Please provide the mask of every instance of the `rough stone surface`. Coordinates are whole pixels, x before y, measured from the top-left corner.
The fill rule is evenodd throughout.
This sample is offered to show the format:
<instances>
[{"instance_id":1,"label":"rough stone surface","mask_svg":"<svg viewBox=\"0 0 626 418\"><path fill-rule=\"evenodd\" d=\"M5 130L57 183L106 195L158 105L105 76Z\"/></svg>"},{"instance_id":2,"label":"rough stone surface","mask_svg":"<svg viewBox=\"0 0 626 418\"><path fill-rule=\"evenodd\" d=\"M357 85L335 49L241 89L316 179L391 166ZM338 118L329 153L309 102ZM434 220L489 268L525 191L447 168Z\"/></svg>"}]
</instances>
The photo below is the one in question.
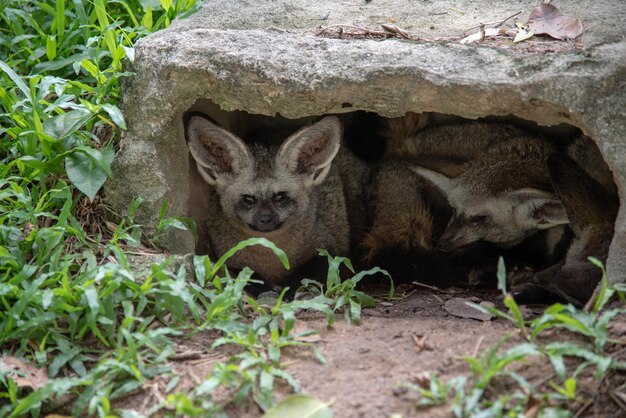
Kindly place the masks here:
<instances>
[{"instance_id":1,"label":"rough stone surface","mask_svg":"<svg viewBox=\"0 0 626 418\"><path fill-rule=\"evenodd\" d=\"M456 1L453 6L445 1L401 2L395 1L347 2L265 1L209 1L201 12L139 42L133 68L137 75L125 82L123 104L129 130L124 135L120 151L114 163L114 177L107 185L107 200L120 211L125 209L134 195L144 196L141 219L148 227L155 227L162 199L167 199L170 214L185 215L198 210L188 202L195 185L182 132L182 113L195 106L227 111L240 110L255 114L293 118L366 109L392 118L408 111L429 111L474 118L490 115L511 115L546 125L566 123L577 127L596 141L612 171L622 199L626 198L626 43L622 26L626 18L626 9L621 1L583 1L558 4L564 14L581 18L584 30L582 39L558 53L533 53L531 49L502 44L462 45L453 40L427 41L336 39L317 37L314 30L318 25L355 24L378 30L381 23L392 23L425 39L455 35L480 23L497 22L521 10L520 20L525 20L537 1ZM607 267L611 281L626 281L626 204L620 209ZM170 237L169 248L180 252L193 251L193 240L186 234ZM198 99L211 101L200 106Z\"/></svg>"}]
</instances>

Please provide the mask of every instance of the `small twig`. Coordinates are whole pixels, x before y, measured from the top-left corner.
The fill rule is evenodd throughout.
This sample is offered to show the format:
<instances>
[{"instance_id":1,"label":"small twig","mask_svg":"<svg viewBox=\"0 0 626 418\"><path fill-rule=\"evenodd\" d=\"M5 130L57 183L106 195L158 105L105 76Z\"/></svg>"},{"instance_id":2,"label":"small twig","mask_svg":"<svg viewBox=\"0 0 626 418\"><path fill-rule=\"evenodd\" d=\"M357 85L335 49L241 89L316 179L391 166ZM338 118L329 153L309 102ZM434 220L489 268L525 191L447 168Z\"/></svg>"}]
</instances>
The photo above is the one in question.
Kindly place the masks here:
<instances>
[{"instance_id":1,"label":"small twig","mask_svg":"<svg viewBox=\"0 0 626 418\"><path fill-rule=\"evenodd\" d=\"M431 294L432 297L436 299L439 303L443 304L444 302L444 300L442 298L435 294Z\"/></svg>"},{"instance_id":2,"label":"small twig","mask_svg":"<svg viewBox=\"0 0 626 418\"><path fill-rule=\"evenodd\" d=\"M417 291L415 290L417 289L411 289L409 292L401 294L403 295L401 296L397 296L394 294L393 298L392 296L392 301L400 301L405 299L410 296ZM375 295L375 296L383 298L386 298L388 294L383 294L385 295Z\"/></svg>"},{"instance_id":3,"label":"small twig","mask_svg":"<svg viewBox=\"0 0 626 418\"><path fill-rule=\"evenodd\" d=\"M350 29L358 30L364 32L371 32L368 29L357 26L345 24L334 24L332 25L320 27L319 31L322 32L331 29L342 29L342 30L347 28ZM379 33L383 33L385 32L381 32Z\"/></svg>"},{"instance_id":4,"label":"small twig","mask_svg":"<svg viewBox=\"0 0 626 418\"><path fill-rule=\"evenodd\" d=\"M620 409L625 410L626 410L626 406L624 405L624 401L613 392L615 391L611 391L610 390L609 395L613 401L614 402L617 404Z\"/></svg>"},{"instance_id":5,"label":"small twig","mask_svg":"<svg viewBox=\"0 0 626 418\"><path fill-rule=\"evenodd\" d=\"M599 283L594 290L594 291L590 298L588 299L583 308L584 311L589 312L593 309L596 300L601 290L601 283Z\"/></svg>"},{"instance_id":6,"label":"small twig","mask_svg":"<svg viewBox=\"0 0 626 418\"><path fill-rule=\"evenodd\" d=\"M575 413L574 418L578 418L582 416L582 414L593 404L593 400L589 400L579 408L579 410Z\"/></svg>"},{"instance_id":7,"label":"small twig","mask_svg":"<svg viewBox=\"0 0 626 418\"><path fill-rule=\"evenodd\" d=\"M208 355L207 355L198 359L192 359L189 363L195 366L198 366L215 362L220 361L220 359L225 359L228 357L220 353L213 353Z\"/></svg>"},{"instance_id":8,"label":"small twig","mask_svg":"<svg viewBox=\"0 0 626 418\"><path fill-rule=\"evenodd\" d=\"M397 37L408 39L411 39L409 34L401 30L396 31L390 30L384 27L385 31L378 31L360 27L359 26L340 24L336 24L318 28L317 35L324 33L329 33L329 30L336 29L339 36L347 35L360 36L375 36L384 38ZM352 32L345 31L350 28Z\"/></svg>"},{"instance_id":9,"label":"small twig","mask_svg":"<svg viewBox=\"0 0 626 418\"><path fill-rule=\"evenodd\" d=\"M438 291L442 291L442 290L434 286L429 285L425 284L415 281L413 281L412 284L418 286L419 286L433 290Z\"/></svg>"},{"instance_id":10,"label":"small twig","mask_svg":"<svg viewBox=\"0 0 626 418\"><path fill-rule=\"evenodd\" d=\"M612 390L608 392L614 402L618 404L618 405L621 409L626 410L626 406L625 401L621 395L623 394L618 394L616 390Z\"/></svg>"},{"instance_id":11,"label":"small twig","mask_svg":"<svg viewBox=\"0 0 626 418\"><path fill-rule=\"evenodd\" d=\"M510 16L503 20L498 24L495 26L496 28L501 26L507 21L521 14L521 11Z\"/></svg>"},{"instance_id":12,"label":"small twig","mask_svg":"<svg viewBox=\"0 0 626 418\"><path fill-rule=\"evenodd\" d=\"M497 28L503 25L505 22L518 15L522 12L518 12L514 14L501 21L492 22L488 23L482 24L477 25L464 30L459 36L463 36L466 33L470 31L475 29L479 29L481 26L485 27L489 26L493 26Z\"/></svg>"},{"instance_id":13,"label":"small twig","mask_svg":"<svg viewBox=\"0 0 626 418\"><path fill-rule=\"evenodd\" d=\"M473 352L472 357L476 357L478 354L478 352L483 341L485 337L486 336L482 335L477 342L474 348Z\"/></svg>"},{"instance_id":14,"label":"small twig","mask_svg":"<svg viewBox=\"0 0 626 418\"><path fill-rule=\"evenodd\" d=\"M195 360L200 359L203 353L204 352L198 351L187 351L189 352L176 353L169 356L167 358L172 361L176 361Z\"/></svg>"}]
</instances>

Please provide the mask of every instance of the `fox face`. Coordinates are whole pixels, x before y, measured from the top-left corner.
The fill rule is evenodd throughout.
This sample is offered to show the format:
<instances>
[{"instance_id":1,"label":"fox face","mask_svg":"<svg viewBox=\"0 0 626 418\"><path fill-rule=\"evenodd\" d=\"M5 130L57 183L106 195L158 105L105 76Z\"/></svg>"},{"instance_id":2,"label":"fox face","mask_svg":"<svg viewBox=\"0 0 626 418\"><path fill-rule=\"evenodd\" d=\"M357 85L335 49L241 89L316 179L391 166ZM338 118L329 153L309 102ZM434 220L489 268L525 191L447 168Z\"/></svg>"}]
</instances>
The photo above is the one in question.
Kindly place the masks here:
<instances>
[{"instance_id":1,"label":"fox face","mask_svg":"<svg viewBox=\"0 0 626 418\"><path fill-rule=\"evenodd\" d=\"M477 241L485 241L493 243L503 248L513 247L537 231L569 223L568 219L562 204L554 193L546 191L544 187L527 187L531 185L541 186L537 179L518 178L530 174L541 174L540 170L519 171L514 167L507 167L503 164L495 163L491 165L479 164L470 167L456 178L448 177L436 171L419 166L412 166L413 171L431 182L443 192L454 211L452 218L438 241L438 247L444 251L452 251Z\"/></svg>"},{"instance_id":2,"label":"fox face","mask_svg":"<svg viewBox=\"0 0 626 418\"><path fill-rule=\"evenodd\" d=\"M316 203L311 200L312 189L323 182L327 176L332 162L340 147L342 128L338 118L326 117L316 123L293 134L280 146L255 143L248 145L241 139L216 125L205 117L193 114L186 122L186 136L189 149L203 179L214 188L217 193L223 214L234 226L252 235L266 234L279 232L293 222L301 222L308 216L315 216L310 207Z\"/></svg>"}]
</instances>

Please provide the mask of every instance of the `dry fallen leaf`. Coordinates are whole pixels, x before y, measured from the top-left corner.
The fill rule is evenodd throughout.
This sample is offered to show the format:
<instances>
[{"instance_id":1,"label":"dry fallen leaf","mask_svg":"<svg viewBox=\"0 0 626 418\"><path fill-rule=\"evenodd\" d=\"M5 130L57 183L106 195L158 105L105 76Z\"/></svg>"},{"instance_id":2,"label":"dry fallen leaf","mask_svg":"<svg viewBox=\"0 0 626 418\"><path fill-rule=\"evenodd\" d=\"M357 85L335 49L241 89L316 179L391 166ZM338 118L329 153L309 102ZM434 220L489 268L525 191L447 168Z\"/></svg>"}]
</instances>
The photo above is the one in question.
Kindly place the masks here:
<instances>
[{"instance_id":1,"label":"dry fallen leaf","mask_svg":"<svg viewBox=\"0 0 626 418\"><path fill-rule=\"evenodd\" d=\"M536 418L544 405L543 402L533 397L530 397L525 414L524 415L525 418Z\"/></svg>"},{"instance_id":2,"label":"dry fallen leaf","mask_svg":"<svg viewBox=\"0 0 626 418\"><path fill-rule=\"evenodd\" d=\"M482 41L486 37L497 37L500 33L500 28L487 28L483 31L480 31L464 38L459 42L462 44L472 43Z\"/></svg>"},{"instance_id":3,"label":"dry fallen leaf","mask_svg":"<svg viewBox=\"0 0 626 418\"><path fill-rule=\"evenodd\" d=\"M424 349L427 349L428 347L426 344L427 335L413 335L413 339L415 343L416 347L416 352L420 352Z\"/></svg>"},{"instance_id":4,"label":"dry fallen leaf","mask_svg":"<svg viewBox=\"0 0 626 418\"><path fill-rule=\"evenodd\" d=\"M26 363L18 358L10 356L5 356L0 358L0 372L6 373L14 380L18 387L30 387L36 390L44 386L48 383L47 368L38 368L33 365Z\"/></svg>"},{"instance_id":5,"label":"dry fallen leaf","mask_svg":"<svg viewBox=\"0 0 626 418\"><path fill-rule=\"evenodd\" d=\"M405 30L398 27L398 26L387 24L381 24L381 27L387 32L398 36L407 39L411 39L411 35Z\"/></svg>"},{"instance_id":6,"label":"dry fallen leaf","mask_svg":"<svg viewBox=\"0 0 626 418\"><path fill-rule=\"evenodd\" d=\"M493 318L493 316L478 310L466 304L469 300L462 298L451 298L445 302L444 307L445 310L452 315L464 318L474 319L483 321L487 321Z\"/></svg>"},{"instance_id":7,"label":"dry fallen leaf","mask_svg":"<svg viewBox=\"0 0 626 418\"><path fill-rule=\"evenodd\" d=\"M429 372L422 371L424 372L420 372L413 377L413 380L416 384L425 389L429 387L431 382L431 376Z\"/></svg>"},{"instance_id":8,"label":"dry fallen leaf","mask_svg":"<svg viewBox=\"0 0 626 418\"><path fill-rule=\"evenodd\" d=\"M579 19L575 19L568 16L563 15L557 7L551 4L543 3L532 10L527 24L529 28L535 35L546 34L556 39L563 40L570 40L578 37L583 33L582 25Z\"/></svg>"},{"instance_id":9,"label":"dry fallen leaf","mask_svg":"<svg viewBox=\"0 0 626 418\"><path fill-rule=\"evenodd\" d=\"M532 30L531 31L527 25L523 25L517 22L516 23L517 28L518 26L518 31L513 41L515 43L523 41L532 37L535 33Z\"/></svg>"}]
</instances>

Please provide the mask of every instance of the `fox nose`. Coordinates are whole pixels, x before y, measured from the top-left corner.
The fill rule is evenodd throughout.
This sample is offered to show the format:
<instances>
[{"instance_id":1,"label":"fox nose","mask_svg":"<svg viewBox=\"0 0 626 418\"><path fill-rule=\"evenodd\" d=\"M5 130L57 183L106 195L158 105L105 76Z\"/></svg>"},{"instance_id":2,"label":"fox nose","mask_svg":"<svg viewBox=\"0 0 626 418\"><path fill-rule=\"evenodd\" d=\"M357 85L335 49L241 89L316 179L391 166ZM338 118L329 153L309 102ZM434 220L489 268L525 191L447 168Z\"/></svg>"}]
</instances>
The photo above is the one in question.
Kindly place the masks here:
<instances>
[{"instance_id":1,"label":"fox nose","mask_svg":"<svg viewBox=\"0 0 626 418\"><path fill-rule=\"evenodd\" d=\"M257 222L262 225L268 225L272 223L274 218L273 214L269 213L261 213L257 218Z\"/></svg>"},{"instance_id":2,"label":"fox nose","mask_svg":"<svg viewBox=\"0 0 626 418\"><path fill-rule=\"evenodd\" d=\"M437 241L436 246L437 250L444 252L451 252L458 248L458 246L456 246L454 242L448 239L441 239L441 238Z\"/></svg>"},{"instance_id":3,"label":"fox nose","mask_svg":"<svg viewBox=\"0 0 626 418\"><path fill-rule=\"evenodd\" d=\"M261 232L269 232L279 228L281 225L278 218L274 212L270 209L260 209L254 218L252 228Z\"/></svg>"}]
</instances>

